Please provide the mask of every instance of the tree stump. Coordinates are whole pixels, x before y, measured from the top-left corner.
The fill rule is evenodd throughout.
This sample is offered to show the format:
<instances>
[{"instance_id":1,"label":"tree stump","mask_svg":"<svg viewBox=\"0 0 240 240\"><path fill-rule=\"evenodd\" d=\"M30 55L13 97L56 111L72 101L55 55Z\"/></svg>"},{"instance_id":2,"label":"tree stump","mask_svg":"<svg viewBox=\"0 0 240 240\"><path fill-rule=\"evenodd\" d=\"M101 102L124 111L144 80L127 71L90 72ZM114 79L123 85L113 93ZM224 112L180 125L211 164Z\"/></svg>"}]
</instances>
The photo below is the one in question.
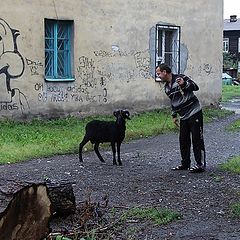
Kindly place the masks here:
<instances>
[{"instance_id":1,"label":"tree stump","mask_svg":"<svg viewBox=\"0 0 240 240\"><path fill-rule=\"evenodd\" d=\"M27 186L14 193L12 199L5 210L0 215L0 239L13 240L40 240L47 236L50 233L49 222L51 215L51 203L47 193L47 189L45 185L41 184L32 184L31 186Z\"/></svg>"},{"instance_id":2,"label":"tree stump","mask_svg":"<svg viewBox=\"0 0 240 240\"><path fill-rule=\"evenodd\" d=\"M18 182L14 180L4 180L5 186L0 185L0 199L5 201L1 201L1 207L5 209L0 215L0 239L17 240L41 240L49 234L49 221L52 216L65 216L74 213L76 208L75 197L73 192L72 183L66 182L55 182L47 181L43 183L38 183L38 184L26 182ZM2 205L6 205L8 203L7 207Z\"/></svg>"},{"instance_id":3,"label":"tree stump","mask_svg":"<svg viewBox=\"0 0 240 240\"><path fill-rule=\"evenodd\" d=\"M76 208L75 197L73 192L72 183L65 182L61 182L59 183L47 183L48 194L52 204L52 207L53 215L62 216L66 216L71 214L75 212Z\"/></svg>"}]
</instances>

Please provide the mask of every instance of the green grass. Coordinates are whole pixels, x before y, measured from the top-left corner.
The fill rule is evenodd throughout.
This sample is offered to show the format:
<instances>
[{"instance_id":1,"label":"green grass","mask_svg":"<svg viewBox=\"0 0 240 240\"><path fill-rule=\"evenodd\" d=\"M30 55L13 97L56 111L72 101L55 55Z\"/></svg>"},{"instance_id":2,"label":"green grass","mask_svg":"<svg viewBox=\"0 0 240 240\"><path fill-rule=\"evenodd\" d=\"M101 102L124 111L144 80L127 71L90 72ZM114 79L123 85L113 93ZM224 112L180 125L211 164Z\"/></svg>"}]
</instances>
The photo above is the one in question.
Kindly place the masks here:
<instances>
[{"instance_id":1,"label":"green grass","mask_svg":"<svg viewBox=\"0 0 240 240\"><path fill-rule=\"evenodd\" d=\"M230 159L225 163L219 165L219 168L222 170L224 170L239 174L240 174L240 155L238 156L233 157Z\"/></svg>"},{"instance_id":2,"label":"green grass","mask_svg":"<svg viewBox=\"0 0 240 240\"><path fill-rule=\"evenodd\" d=\"M235 86L229 85L223 85L222 92L222 101L224 102L229 101L229 100L237 97L240 98L240 86L233 85Z\"/></svg>"},{"instance_id":3,"label":"green grass","mask_svg":"<svg viewBox=\"0 0 240 240\"><path fill-rule=\"evenodd\" d=\"M237 132L235 131L240 131L240 119L237 119L237 120L233 122L233 123L228 126L227 125L227 130L230 131Z\"/></svg>"},{"instance_id":4,"label":"green grass","mask_svg":"<svg viewBox=\"0 0 240 240\"><path fill-rule=\"evenodd\" d=\"M134 219L149 220L156 224L157 225L161 225L169 223L173 221L181 218L181 215L178 213L173 211L166 208L153 208L155 207L141 208L137 207L128 210L124 213L122 215L122 220L124 221L130 219Z\"/></svg>"},{"instance_id":5,"label":"green grass","mask_svg":"<svg viewBox=\"0 0 240 240\"><path fill-rule=\"evenodd\" d=\"M213 173L210 173L209 176L211 176L215 182L220 182L225 178L222 176L220 176Z\"/></svg>"},{"instance_id":6,"label":"green grass","mask_svg":"<svg viewBox=\"0 0 240 240\"><path fill-rule=\"evenodd\" d=\"M171 114L169 110L163 109L165 110L157 110L149 112L142 113L134 116L131 121L127 121L127 130L126 139L129 140L144 137L153 136L175 130L176 129L172 122Z\"/></svg>"},{"instance_id":7,"label":"green grass","mask_svg":"<svg viewBox=\"0 0 240 240\"><path fill-rule=\"evenodd\" d=\"M225 163L219 165L219 168L222 170L224 170L239 174L240 174L240 155L231 158ZM227 126L227 128L226 129L230 131L240 131L240 119L238 119L231 124L232 125Z\"/></svg>"},{"instance_id":8,"label":"green grass","mask_svg":"<svg viewBox=\"0 0 240 240\"><path fill-rule=\"evenodd\" d=\"M29 122L23 122L5 121L0 122L0 163L11 163L38 157L43 157L50 156L56 154L60 154L73 153L77 151L78 145L81 139L84 134L84 128L87 122L94 118L79 119L71 117L71 118L47 121L36 120ZM108 120L111 118L103 117L98 118Z\"/></svg>"},{"instance_id":9,"label":"green grass","mask_svg":"<svg viewBox=\"0 0 240 240\"><path fill-rule=\"evenodd\" d=\"M237 218L240 219L240 203L233 203L235 204L231 204L230 207L232 215Z\"/></svg>"},{"instance_id":10,"label":"green grass","mask_svg":"<svg viewBox=\"0 0 240 240\"><path fill-rule=\"evenodd\" d=\"M47 121L35 120L28 122L0 121L0 164L12 163L41 157L46 157L57 154L78 153L78 146L84 135L86 123L92 119L109 120L114 120L114 117L99 116L97 117L89 117L84 119L80 119L73 117L62 119ZM171 131L178 131L172 122L169 110L163 109L139 114L132 116L132 120L127 122L127 128L125 141L129 141L133 139L148 137ZM211 108L204 108L204 121L207 122L216 118L223 117L230 114L230 111ZM92 149L92 146L89 142L85 147L87 150Z\"/></svg>"},{"instance_id":11,"label":"green grass","mask_svg":"<svg viewBox=\"0 0 240 240\"><path fill-rule=\"evenodd\" d=\"M207 107L209 108L204 108L203 113L204 122L207 123L208 123L214 120L215 119L224 118L234 113L235 112L224 109L221 109L213 107Z\"/></svg>"}]
</instances>

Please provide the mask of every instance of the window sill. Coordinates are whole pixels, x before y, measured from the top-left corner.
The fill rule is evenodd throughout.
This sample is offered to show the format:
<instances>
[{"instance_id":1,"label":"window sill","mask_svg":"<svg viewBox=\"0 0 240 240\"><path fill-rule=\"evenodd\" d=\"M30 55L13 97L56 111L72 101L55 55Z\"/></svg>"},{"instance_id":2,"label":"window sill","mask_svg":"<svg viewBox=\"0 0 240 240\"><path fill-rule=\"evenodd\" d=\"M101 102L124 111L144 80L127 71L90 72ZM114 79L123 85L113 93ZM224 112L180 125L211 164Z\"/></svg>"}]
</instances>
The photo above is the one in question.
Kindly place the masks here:
<instances>
[{"instance_id":1,"label":"window sill","mask_svg":"<svg viewBox=\"0 0 240 240\"><path fill-rule=\"evenodd\" d=\"M52 82L66 82L75 81L75 78L45 78L45 81Z\"/></svg>"}]
</instances>

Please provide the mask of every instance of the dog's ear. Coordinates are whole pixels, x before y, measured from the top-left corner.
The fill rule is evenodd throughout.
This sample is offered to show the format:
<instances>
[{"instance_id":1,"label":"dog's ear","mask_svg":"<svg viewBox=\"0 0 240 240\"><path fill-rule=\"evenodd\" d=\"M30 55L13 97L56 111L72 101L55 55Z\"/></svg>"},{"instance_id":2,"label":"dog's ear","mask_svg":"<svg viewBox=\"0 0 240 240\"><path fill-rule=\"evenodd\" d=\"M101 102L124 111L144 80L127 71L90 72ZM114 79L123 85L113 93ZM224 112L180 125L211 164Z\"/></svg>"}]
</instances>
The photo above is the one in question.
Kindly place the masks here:
<instances>
[{"instance_id":1,"label":"dog's ear","mask_svg":"<svg viewBox=\"0 0 240 240\"><path fill-rule=\"evenodd\" d=\"M131 120L130 118L130 114L128 110L124 110L122 111L123 117L124 115L126 119Z\"/></svg>"},{"instance_id":2,"label":"dog's ear","mask_svg":"<svg viewBox=\"0 0 240 240\"><path fill-rule=\"evenodd\" d=\"M119 116L120 112L119 110L115 111L114 110L113 114L116 118L118 114Z\"/></svg>"}]
</instances>

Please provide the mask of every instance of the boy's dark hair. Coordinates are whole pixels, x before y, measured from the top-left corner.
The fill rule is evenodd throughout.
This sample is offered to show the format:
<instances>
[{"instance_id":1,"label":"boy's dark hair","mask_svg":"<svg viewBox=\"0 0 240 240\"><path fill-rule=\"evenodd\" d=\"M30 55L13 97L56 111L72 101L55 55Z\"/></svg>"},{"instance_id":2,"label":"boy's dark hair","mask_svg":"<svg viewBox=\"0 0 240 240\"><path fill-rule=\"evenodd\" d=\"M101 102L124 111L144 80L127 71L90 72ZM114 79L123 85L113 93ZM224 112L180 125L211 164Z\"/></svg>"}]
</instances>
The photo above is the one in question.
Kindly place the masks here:
<instances>
[{"instance_id":1,"label":"boy's dark hair","mask_svg":"<svg viewBox=\"0 0 240 240\"><path fill-rule=\"evenodd\" d=\"M165 70L167 73L171 73L171 69L167 64L163 63L161 64L158 65L158 66L161 72Z\"/></svg>"}]
</instances>

